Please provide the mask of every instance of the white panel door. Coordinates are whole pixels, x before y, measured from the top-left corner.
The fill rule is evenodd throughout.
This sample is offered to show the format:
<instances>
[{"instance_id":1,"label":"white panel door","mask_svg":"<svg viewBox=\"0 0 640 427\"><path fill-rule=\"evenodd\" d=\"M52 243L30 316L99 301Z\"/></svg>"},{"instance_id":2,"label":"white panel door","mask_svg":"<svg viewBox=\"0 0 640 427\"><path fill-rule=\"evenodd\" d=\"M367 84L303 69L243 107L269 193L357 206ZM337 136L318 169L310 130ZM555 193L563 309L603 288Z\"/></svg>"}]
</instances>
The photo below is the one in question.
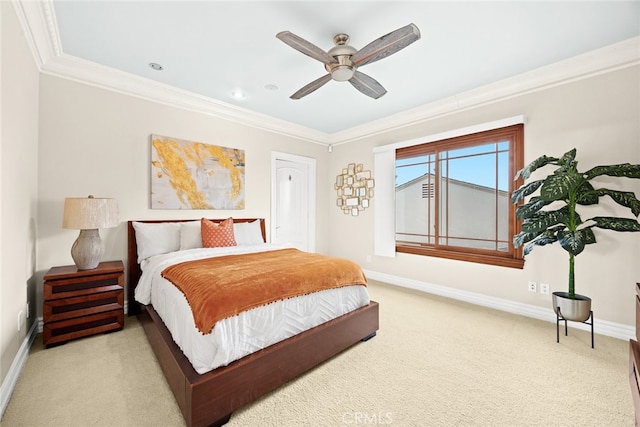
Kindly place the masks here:
<instances>
[{"instance_id":1,"label":"white panel door","mask_svg":"<svg viewBox=\"0 0 640 427\"><path fill-rule=\"evenodd\" d=\"M271 241L275 243L284 243L291 244L298 249L309 252L315 252L315 159L279 153L273 153L272 160L272 202Z\"/></svg>"},{"instance_id":2,"label":"white panel door","mask_svg":"<svg viewBox=\"0 0 640 427\"><path fill-rule=\"evenodd\" d=\"M275 241L279 243L290 243L300 250L308 251L308 213L307 188L307 165L279 160L276 164L276 232Z\"/></svg>"}]
</instances>

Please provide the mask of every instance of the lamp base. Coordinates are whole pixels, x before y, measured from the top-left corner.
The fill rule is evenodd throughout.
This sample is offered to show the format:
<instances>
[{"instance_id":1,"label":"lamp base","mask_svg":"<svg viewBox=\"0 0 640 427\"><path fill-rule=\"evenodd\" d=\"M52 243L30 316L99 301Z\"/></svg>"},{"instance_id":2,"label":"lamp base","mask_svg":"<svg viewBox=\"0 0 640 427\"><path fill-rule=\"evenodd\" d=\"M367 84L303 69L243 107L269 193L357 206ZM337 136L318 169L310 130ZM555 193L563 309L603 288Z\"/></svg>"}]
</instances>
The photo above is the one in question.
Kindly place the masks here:
<instances>
[{"instance_id":1,"label":"lamp base","mask_svg":"<svg viewBox=\"0 0 640 427\"><path fill-rule=\"evenodd\" d=\"M83 229L74 243L71 249L71 255L75 264L79 270L86 270L95 269L98 265L104 253L104 243L99 235L98 229Z\"/></svg>"}]
</instances>

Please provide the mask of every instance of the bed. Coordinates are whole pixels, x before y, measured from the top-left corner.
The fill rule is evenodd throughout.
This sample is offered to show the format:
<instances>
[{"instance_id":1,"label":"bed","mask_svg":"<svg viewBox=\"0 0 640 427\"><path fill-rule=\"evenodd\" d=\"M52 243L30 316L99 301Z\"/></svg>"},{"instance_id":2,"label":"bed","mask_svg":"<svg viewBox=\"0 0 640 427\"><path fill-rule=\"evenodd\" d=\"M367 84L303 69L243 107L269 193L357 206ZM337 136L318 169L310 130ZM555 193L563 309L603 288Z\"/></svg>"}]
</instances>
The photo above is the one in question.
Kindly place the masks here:
<instances>
[{"instance_id":1,"label":"bed","mask_svg":"<svg viewBox=\"0 0 640 427\"><path fill-rule=\"evenodd\" d=\"M135 298L136 290L142 274L134 225L149 224L184 224L186 220L153 221L128 221L128 314L138 316L161 368L188 426L222 425L228 422L233 412L309 370L360 341L366 341L375 335L378 328L378 303L367 300L367 304L304 331L204 373L199 373L173 338L171 333L152 304L139 304ZM265 243L265 219L241 219L233 218L234 226L244 225L259 228L260 240ZM223 220L210 220L218 223Z\"/></svg>"}]
</instances>

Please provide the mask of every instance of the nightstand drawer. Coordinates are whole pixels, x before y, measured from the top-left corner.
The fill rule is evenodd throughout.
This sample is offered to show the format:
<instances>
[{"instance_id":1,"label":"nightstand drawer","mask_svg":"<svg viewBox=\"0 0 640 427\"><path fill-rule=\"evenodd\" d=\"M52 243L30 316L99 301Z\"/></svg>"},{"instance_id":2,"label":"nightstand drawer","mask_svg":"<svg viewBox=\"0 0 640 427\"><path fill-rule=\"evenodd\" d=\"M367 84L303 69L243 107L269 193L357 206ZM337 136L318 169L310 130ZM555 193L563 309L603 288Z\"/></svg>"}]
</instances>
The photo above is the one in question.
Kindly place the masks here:
<instances>
[{"instance_id":1,"label":"nightstand drawer","mask_svg":"<svg viewBox=\"0 0 640 427\"><path fill-rule=\"evenodd\" d=\"M71 298L57 299L44 302L43 313L43 318L44 322L52 322L57 321L115 310L124 310L124 294L123 290L113 290L115 291L103 292Z\"/></svg>"},{"instance_id":2,"label":"nightstand drawer","mask_svg":"<svg viewBox=\"0 0 640 427\"><path fill-rule=\"evenodd\" d=\"M45 323L43 329L43 342L46 345L62 342L77 338L96 334L121 329L124 325L124 313L122 309L113 311L51 323Z\"/></svg>"},{"instance_id":3,"label":"nightstand drawer","mask_svg":"<svg viewBox=\"0 0 640 427\"><path fill-rule=\"evenodd\" d=\"M124 279L123 274L115 273L109 274L95 275L78 278L50 280L45 280L44 285L43 296L45 300L49 300L63 298L68 298L92 294L102 292L120 290L124 290Z\"/></svg>"}]
</instances>

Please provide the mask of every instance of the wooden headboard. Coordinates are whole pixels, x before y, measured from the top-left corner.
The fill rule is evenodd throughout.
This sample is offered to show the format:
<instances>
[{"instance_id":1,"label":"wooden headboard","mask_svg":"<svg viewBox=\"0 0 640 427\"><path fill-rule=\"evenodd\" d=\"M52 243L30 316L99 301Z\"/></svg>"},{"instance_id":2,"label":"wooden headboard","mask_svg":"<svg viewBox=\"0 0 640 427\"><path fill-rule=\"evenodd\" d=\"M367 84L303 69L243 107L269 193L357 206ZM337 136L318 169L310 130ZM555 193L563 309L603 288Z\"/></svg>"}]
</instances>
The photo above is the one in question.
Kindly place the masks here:
<instances>
[{"instance_id":1,"label":"wooden headboard","mask_svg":"<svg viewBox=\"0 0 640 427\"><path fill-rule=\"evenodd\" d=\"M140 313L140 304L135 301L134 295L135 289L142 273L139 265L137 261L137 244L135 236L135 231L133 227L133 222L154 223L182 222L189 221L194 221L189 219L171 219L167 220L139 220L127 222L127 238L128 242L127 257L127 282L128 314L132 315ZM259 219L263 239L266 243L266 235L265 222L264 218L233 218L234 223L252 222ZM218 223L226 219L211 219L211 221Z\"/></svg>"}]
</instances>

